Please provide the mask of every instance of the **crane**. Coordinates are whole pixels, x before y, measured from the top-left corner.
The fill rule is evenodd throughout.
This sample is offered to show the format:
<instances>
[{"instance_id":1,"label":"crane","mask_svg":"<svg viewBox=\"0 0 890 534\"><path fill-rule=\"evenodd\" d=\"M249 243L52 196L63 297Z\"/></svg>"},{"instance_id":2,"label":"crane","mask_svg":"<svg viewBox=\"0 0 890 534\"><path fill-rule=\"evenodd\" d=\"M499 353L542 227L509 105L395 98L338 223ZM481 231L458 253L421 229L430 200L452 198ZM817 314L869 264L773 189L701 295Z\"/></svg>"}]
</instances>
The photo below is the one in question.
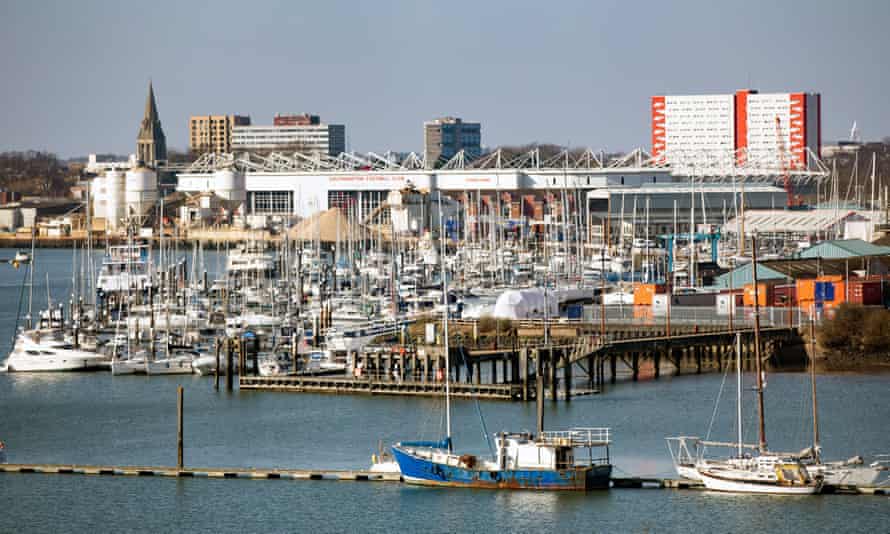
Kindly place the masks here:
<instances>
[{"instance_id":1,"label":"crane","mask_svg":"<svg viewBox=\"0 0 890 534\"><path fill-rule=\"evenodd\" d=\"M785 147L781 130L781 119L777 115L775 119L776 127L776 135L777 149L779 160L784 189L787 196L786 205L789 209L796 205L792 181L790 176L789 167L785 151Z\"/></svg>"}]
</instances>

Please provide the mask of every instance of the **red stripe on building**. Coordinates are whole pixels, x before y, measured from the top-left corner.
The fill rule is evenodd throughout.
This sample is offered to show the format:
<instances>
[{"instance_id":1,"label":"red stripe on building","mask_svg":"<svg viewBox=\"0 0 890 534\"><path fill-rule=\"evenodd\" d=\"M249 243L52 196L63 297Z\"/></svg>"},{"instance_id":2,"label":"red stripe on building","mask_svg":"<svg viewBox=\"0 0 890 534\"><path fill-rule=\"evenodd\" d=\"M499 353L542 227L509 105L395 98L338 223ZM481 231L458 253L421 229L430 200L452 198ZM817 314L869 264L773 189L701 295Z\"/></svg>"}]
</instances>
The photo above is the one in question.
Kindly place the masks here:
<instances>
[{"instance_id":1,"label":"red stripe on building","mask_svg":"<svg viewBox=\"0 0 890 534\"><path fill-rule=\"evenodd\" d=\"M747 125L747 100L751 90L740 90L735 93L735 113L734 117L735 123L735 141L734 146L737 156L737 165L745 165L745 154L743 149L747 148L748 144Z\"/></svg>"},{"instance_id":2,"label":"red stripe on building","mask_svg":"<svg viewBox=\"0 0 890 534\"><path fill-rule=\"evenodd\" d=\"M664 161L664 155L666 148L665 123L665 96L653 96L651 100L651 120L652 142L652 156L657 160Z\"/></svg>"},{"instance_id":3,"label":"red stripe on building","mask_svg":"<svg viewBox=\"0 0 890 534\"><path fill-rule=\"evenodd\" d=\"M791 167L806 167L806 155L805 151L806 143L806 95L803 93L790 93L790 100L789 150L791 154Z\"/></svg>"}]
</instances>

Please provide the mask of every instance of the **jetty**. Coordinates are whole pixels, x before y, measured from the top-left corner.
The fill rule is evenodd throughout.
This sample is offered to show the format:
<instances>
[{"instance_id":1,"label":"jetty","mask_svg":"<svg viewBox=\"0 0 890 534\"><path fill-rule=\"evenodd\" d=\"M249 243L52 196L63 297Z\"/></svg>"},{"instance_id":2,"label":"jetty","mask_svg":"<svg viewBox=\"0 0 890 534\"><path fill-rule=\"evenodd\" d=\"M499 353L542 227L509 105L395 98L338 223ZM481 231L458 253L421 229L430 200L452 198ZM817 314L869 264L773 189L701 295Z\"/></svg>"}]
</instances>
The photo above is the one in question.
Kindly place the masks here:
<instances>
[{"instance_id":1,"label":"jetty","mask_svg":"<svg viewBox=\"0 0 890 534\"><path fill-rule=\"evenodd\" d=\"M614 325L605 330L595 323L564 323L545 325L539 321L525 321L516 329L520 337L507 346L492 346L470 339L451 348L449 371L451 394L456 397L522 401L534 401L538 377L543 380L546 398L567 400L580 395L600 394L621 378L630 380L657 379L666 374L677 375L721 371L733 357L737 336L741 337L743 367L753 369L755 335L753 328L699 327L690 325L653 327ZM334 376L302 375L259 376L246 373L239 375L239 387L246 390L413 396L445 396L445 352L439 345L416 345L381 351L365 351L354 355L356 373ZM802 343L799 329L788 327L761 328L761 352L768 360L786 346ZM243 367L250 368L245 359L241 356ZM543 328L548 328L545 344Z\"/></svg>"}]
</instances>

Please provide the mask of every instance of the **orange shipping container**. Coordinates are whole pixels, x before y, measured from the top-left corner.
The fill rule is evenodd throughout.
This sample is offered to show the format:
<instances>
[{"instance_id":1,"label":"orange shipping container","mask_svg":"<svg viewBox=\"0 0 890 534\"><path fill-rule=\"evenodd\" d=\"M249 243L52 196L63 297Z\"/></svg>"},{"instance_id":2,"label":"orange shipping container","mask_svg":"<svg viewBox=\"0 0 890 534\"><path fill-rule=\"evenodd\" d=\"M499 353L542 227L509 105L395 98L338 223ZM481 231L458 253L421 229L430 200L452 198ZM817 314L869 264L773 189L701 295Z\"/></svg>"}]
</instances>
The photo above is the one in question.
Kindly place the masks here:
<instances>
[{"instance_id":1,"label":"orange shipping container","mask_svg":"<svg viewBox=\"0 0 890 534\"><path fill-rule=\"evenodd\" d=\"M774 299L773 290L774 284L759 283L757 289L757 305L763 307L770 306ZM755 297L754 284L746 284L744 288L743 305L746 307L753 307L754 305Z\"/></svg>"},{"instance_id":2,"label":"orange shipping container","mask_svg":"<svg viewBox=\"0 0 890 534\"><path fill-rule=\"evenodd\" d=\"M653 296L656 294L664 294L666 289L664 284L636 284L634 290L634 306L647 306L652 305Z\"/></svg>"},{"instance_id":3,"label":"orange shipping container","mask_svg":"<svg viewBox=\"0 0 890 534\"><path fill-rule=\"evenodd\" d=\"M809 302L815 300L815 279L799 279L796 284L797 286L797 295L798 301L805 302Z\"/></svg>"}]
</instances>

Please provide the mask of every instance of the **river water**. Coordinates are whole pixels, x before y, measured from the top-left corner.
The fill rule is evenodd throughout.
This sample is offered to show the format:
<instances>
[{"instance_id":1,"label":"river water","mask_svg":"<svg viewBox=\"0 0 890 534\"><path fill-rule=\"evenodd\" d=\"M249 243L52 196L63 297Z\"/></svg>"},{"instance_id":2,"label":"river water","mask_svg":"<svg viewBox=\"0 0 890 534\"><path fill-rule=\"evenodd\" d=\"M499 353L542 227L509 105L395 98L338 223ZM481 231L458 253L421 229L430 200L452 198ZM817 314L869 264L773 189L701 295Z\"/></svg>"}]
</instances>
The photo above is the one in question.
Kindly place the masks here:
<instances>
[{"instance_id":1,"label":"river water","mask_svg":"<svg viewBox=\"0 0 890 534\"><path fill-rule=\"evenodd\" d=\"M420 488L391 483L267 480L263 481L0 474L4 506L0 518L0 532L47 531L296 531L311 528L316 532L608 531L653 532L657 531L740 532L785 530L887 532L888 498L864 496L781 497L724 495L701 491L617 490L584 494ZM141 465L173 465L176 461L176 388L185 387L185 464L203 467L366 468L379 441L440 437L444 424L442 399L214 391L212 379L196 377L149 377L87 374L0 374L0 438L7 443L9 462ZM659 381L619 384L601 395L546 405L546 424L551 430L576 426L610 426L615 434L612 455L616 475L671 476L671 462L663 438L670 435L706 435L710 425L712 439L735 438L735 377L712 374L699 376L664 377ZM888 451L889 375L828 374L818 377L822 446L830 459ZM784 372L767 377L767 436L772 449L799 450L811 441L809 382L806 374ZM24 271L0 264L0 358L8 353ZM489 431L534 429L534 404L483 401L479 406ZM35 302L46 293L44 272L49 270L52 299L59 299L70 284L71 251L39 251L41 266L35 276ZM474 402L459 400L454 402L454 438L457 449L481 455L487 450ZM751 393L745 392L746 441L756 440L756 414Z\"/></svg>"}]
</instances>

